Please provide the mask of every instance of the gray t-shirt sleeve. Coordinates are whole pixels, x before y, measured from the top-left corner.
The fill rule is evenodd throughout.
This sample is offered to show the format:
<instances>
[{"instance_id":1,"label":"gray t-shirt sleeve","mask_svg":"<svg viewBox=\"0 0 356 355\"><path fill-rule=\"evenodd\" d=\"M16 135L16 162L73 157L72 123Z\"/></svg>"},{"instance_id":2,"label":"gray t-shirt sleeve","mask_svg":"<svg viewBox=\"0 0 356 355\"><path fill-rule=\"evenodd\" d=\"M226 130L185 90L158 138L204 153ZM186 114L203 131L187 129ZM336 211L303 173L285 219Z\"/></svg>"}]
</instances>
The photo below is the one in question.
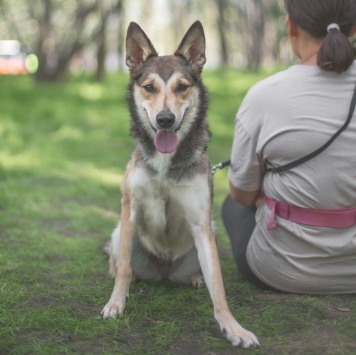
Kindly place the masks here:
<instances>
[{"instance_id":1,"label":"gray t-shirt sleeve","mask_svg":"<svg viewBox=\"0 0 356 355\"><path fill-rule=\"evenodd\" d=\"M261 187L262 175L261 163L257 153L257 142L250 136L237 116L235 123L235 130L231 156L231 164L229 168L228 175L230 181L235 187L245 191L256 191Z\"/></svg>"}]
</instances>

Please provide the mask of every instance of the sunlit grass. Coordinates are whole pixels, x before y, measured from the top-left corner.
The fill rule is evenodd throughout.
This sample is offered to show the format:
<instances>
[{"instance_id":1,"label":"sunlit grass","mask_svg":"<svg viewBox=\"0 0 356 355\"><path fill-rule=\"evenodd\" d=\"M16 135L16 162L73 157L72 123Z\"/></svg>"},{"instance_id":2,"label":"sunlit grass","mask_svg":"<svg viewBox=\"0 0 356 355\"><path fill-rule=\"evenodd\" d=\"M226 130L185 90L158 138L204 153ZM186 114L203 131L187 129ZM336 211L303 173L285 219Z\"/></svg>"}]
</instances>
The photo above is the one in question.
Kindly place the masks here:
<instances>
[{"instance_id":1,"label":"sunlit grass","mask_svg":"<svg viewBox=\"0 0 356 355\"><path fill-rule=\"evenodd\" d=\"M104 83L93 82L90 78L74 77L68 83L57 85L49 84L37 85L28 77L0 77L0 228L0 354L169 354L201 353L228 354L236 351L225 341L213 318L213 312L207 290L178 285L168 282L161 283L139 282L131 286L130 296L124 316L115 320L102 320L99 313L111 294L113 281L108 275L107 258L100 249L115 227L120 211L120 189L126 164L135 145L129 135L130 121L125 99L128 76L126 72L109 76ZM263 348L250 352L259 354L308 353L351 354L355 349L355 299L339 296L325 298L306 296L282 295L260 291L240 279L229 249L229 242L223 228L220 216L220 206L228 192L227 169L217 171L214 180L214 211L226 292L232 310L242 324L259 336ZM255 74L233 71L220 72L207 71L202 75L210 94L208 121L213 135L208 151L212 164L229 159L232 141L235 114L249 87L270 73ZM338 314L336 309L341 306L352 309L349 313Z\"/></svg>"}]
</instances>

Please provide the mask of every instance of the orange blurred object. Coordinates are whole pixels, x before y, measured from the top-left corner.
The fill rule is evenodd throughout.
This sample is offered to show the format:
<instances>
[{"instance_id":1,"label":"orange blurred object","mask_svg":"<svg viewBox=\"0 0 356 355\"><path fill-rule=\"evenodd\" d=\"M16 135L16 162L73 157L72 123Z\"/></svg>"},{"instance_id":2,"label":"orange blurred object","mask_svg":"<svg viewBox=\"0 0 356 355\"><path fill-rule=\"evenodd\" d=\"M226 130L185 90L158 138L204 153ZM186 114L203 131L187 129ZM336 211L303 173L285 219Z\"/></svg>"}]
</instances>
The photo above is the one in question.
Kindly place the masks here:
<instances>
[{"instance_id":1,"label":"orange blurred object","mask_svg":"<svg viewBox=\"0 0 356 355\"><path fill-rule=\"evenodd\" d=\"M28 71L26 67L26 62L25 60L26 56L21 50L21 46L19 42L15 40L2 40L0 43L0 75L15 75L28 74Z\"/></svg>"},{"instance_id":2,"label":"orange blurred object","mask_svg":"<svg viewBox=\"0 0 356 355\"><path fill-rule=\"evenodd\" d=\"M20 57L1 58L0 56L0 75L10 75L8 74L15 75L28 74L28 72L25 65L25 59Z\"/></svg>"}]
</instances>

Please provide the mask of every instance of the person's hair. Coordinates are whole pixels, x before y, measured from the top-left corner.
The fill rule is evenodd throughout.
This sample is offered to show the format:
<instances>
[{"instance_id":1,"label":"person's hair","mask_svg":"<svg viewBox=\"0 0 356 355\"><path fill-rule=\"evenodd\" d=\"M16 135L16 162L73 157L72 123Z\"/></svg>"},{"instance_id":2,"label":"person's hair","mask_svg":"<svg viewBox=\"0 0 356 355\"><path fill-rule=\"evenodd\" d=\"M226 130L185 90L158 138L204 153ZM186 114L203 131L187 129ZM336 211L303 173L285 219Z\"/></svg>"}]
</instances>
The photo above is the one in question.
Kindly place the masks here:
<instances>
[{"instance_id":1,"label":"person's hair","mask_svg":"<svg viewBox=\"0 0 356 355\"><path fill-rule=\"evenodd\" d=\"M348 38L351 34L353 28L356 24L356 5L355 0L284 0L286 10L293 24L304 30L313 37L318 38L324 38L317 57L317 65L324 70L340 73L346 71L351 65L356 56L356 50L351 43ZM340 32L337 28L333 28L327 31L327 26L335 22L340 28Z\"/></svg>"}]
</instances>

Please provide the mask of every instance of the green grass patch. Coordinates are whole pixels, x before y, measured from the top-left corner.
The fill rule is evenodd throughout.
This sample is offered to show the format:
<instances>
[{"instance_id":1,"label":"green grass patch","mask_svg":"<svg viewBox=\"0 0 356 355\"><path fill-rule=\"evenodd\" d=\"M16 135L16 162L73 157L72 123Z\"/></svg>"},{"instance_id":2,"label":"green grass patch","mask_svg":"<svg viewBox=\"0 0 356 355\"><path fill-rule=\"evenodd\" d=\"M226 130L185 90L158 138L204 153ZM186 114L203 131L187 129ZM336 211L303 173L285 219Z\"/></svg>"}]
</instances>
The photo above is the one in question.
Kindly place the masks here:
<instances>
[{"instance_id":1,"label":"green grass patch","mask_svg":"<svg viewBox=\"0 0 356 355\"><path fill-rule=\"evenodd\" d=\"M74 77L67 83L59 85L47 84L37 85L28 77L1 77L0 106L0 354L227 354L243 352L231 347L223 337L214 319L210 300L206 288L198 290L169 282L137 282L131 286L130 297L123 317L119 319L101 320L100 313L112 291L113 281L108 275L108 261L101 248L115 226L120 212L120 188L125 166L135 145L129 135L130 120L125 100L128 73L119 73L108 77L104 83L97 83L85 77ZM250 353L263 354L351 354L356 352L356 302L353 296L335 296L319 297L290 295L261 291L241 280L233 260L220 217L220 205L228 192L227 171L218 171L214 178L214 208L224 280L229 304L240 323L259 337L262 347ZM213 135L208 151L213 164L229 158L232 141L234 117L243 97L252 84L271 73L254 74L234 71L206 71L203 77L210 94L208 118ZM351 312L339 312L338 307L351 308Z\"/></svg>"}]
</instances>

